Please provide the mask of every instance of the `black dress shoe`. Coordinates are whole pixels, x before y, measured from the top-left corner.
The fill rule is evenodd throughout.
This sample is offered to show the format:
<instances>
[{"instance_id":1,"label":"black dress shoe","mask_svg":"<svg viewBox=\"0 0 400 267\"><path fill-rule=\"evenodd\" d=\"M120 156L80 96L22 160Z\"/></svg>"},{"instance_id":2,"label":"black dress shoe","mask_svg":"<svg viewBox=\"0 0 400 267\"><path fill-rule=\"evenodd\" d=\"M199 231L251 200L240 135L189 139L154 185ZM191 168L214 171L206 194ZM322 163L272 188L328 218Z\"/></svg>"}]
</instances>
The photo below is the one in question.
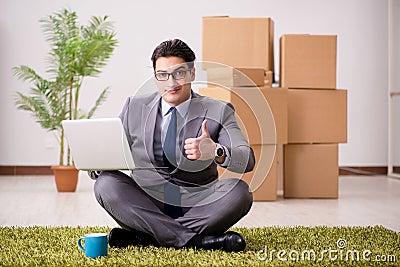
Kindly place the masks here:
<instances>
[{"instance_id":1,"label":"black dress shoe","mask_svg":"<svg viewBox=\"0 0 400 267\"><path fill-rule=\"evenodd\" d=\"M110 232L108 236L108 242L110 246L111 247L115 247L122 248L126 247L130 245L137 246L147 246L151 245L155 246L159 246L158 242L151 236L143 232L126 230L121 228L113 228Z\"/></svg>"},{"instance_id":2,"label":"black dress shoe","mask_svg":"<svg viewBox=\"0 0 400 267\"><path fill-rule=\"evenodd\" d=\"M214 250L221 249L228 252L236 252L245 250L246 244L245 239L238 233L231 231L229 231L223 234L214 236L197 236L191 240L188 246L191 247L202 248L208 250Z\"/></svg>"}]
</instances>

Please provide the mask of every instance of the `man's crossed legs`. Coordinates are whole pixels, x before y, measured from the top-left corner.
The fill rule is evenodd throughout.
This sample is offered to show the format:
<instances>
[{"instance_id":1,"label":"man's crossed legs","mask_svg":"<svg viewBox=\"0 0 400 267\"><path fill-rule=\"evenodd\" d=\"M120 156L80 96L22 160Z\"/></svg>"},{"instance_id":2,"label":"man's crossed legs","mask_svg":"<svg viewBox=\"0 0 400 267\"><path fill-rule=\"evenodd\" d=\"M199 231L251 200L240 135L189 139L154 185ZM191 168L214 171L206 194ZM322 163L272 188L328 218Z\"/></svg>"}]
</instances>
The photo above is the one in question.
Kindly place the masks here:
<instances>
[{"instance_id":1,"label":"man's crossed legs","mask_svg":"<svg viewBox=\"0 0 400 267\"><path fill-rule=\"evenodd\" d=\"M247 184L239 179L222 179L214 183L207 191L207 197L201 204L190 207L183 207L183 216L173 219L164 213L164 203L154 198L147 193L130 177L119 171L103 171L96 181L94 189L96 198L100 204L123 229L116 228L111 231L109 237L110 246L116 246L123 247L129 245L151 245L180 248L185 247L194 247L206 249L223 249L227 251L242 251L245 246L245 241L241 235L231 231L223 233L248 213L252 205L252 195Z\"/></svg>"}]
</instances>

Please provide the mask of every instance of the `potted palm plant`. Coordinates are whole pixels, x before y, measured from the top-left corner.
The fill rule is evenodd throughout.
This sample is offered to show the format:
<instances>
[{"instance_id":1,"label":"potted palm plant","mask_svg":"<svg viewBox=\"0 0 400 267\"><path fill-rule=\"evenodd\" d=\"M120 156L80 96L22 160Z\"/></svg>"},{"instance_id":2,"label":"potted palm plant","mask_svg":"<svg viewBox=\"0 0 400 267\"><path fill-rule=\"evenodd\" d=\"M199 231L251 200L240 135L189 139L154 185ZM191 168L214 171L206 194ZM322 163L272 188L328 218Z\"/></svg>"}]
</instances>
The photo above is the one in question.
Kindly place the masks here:
<instances>
[{"instance_id":1,"label":"potted palm plant","mask_svg":"<svg viewBox=\"0 0 400 267\"><path fill-rule=\"evenodd\" d=\"M16 107L21 110L29 111L42 128L55 132L59 143L59 166L52 166L58 191L75 191L78 178L78 172L74 166L70 154L70 150L65 141L63 129L61 125L62 120L74 120L92 117L99 106L105 101L109 88L105 88L96 99L93 107L86 113L79 108L79 98L81 93L84 77L95 77L99 75L111 56L117 44L113 27L107 16L101 17L91 17L87 26L79 25L76 12L67 9L63 9L40 20L47 40L50 44L50 49L48 56L47 78L40 75L30 67L22 65L13 68L13 73L18 79L29 82L33 85L28 95L17 91L15 99ZM63 178L59 177L59 173L63 174L72 172L66 178L67 185L63 184Z\"/></svg>"}]
</instances>

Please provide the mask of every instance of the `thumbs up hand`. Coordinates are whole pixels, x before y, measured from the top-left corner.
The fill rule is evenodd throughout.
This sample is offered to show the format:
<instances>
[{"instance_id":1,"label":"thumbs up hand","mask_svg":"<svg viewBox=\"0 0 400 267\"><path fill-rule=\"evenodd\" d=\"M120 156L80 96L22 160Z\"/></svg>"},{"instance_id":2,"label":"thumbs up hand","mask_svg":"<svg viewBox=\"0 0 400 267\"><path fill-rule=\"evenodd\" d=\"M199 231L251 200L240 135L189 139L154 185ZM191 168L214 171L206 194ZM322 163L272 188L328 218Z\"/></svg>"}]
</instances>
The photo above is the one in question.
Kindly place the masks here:
<instances>
[{"instance_id":1,"label":"thumbs up hand","mask_svg":"<svg viewBox=\"0 0 400 267\"><path fill-rule=\"evenodd\" d=\"M202 124L202 128L201 129L202 133L199 137L195 138L189 138L185 140L184 148L188 159L195 160L205 160L214 159L215 155L216 144L210 137L206 124L208 120L204 120Z\"/></svg>"}]
</instances>

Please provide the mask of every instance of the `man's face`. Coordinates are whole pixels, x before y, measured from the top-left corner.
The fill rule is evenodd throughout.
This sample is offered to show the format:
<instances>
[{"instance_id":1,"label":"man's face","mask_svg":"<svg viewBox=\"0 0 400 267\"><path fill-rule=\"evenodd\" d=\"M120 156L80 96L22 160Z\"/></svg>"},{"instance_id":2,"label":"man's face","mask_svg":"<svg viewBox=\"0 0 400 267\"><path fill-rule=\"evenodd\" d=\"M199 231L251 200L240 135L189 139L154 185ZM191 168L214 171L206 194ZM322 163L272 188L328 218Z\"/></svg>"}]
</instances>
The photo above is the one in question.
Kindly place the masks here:
<instances>
[{"instance_id":1,"label":"man's face","mask_svg":"<svg viewBox=\"0 0 400 267\"><path fill-rule=\"evenodd\" d=\"M156 61L155 68L156 82L159 91L161 95L166 102L172 106L176 106L180 104L189 99L191 92L191 83L195 77L195 68L190 69L186 62L182 58L178 57L159 57Z\"/></svg>"}]
</instances>

